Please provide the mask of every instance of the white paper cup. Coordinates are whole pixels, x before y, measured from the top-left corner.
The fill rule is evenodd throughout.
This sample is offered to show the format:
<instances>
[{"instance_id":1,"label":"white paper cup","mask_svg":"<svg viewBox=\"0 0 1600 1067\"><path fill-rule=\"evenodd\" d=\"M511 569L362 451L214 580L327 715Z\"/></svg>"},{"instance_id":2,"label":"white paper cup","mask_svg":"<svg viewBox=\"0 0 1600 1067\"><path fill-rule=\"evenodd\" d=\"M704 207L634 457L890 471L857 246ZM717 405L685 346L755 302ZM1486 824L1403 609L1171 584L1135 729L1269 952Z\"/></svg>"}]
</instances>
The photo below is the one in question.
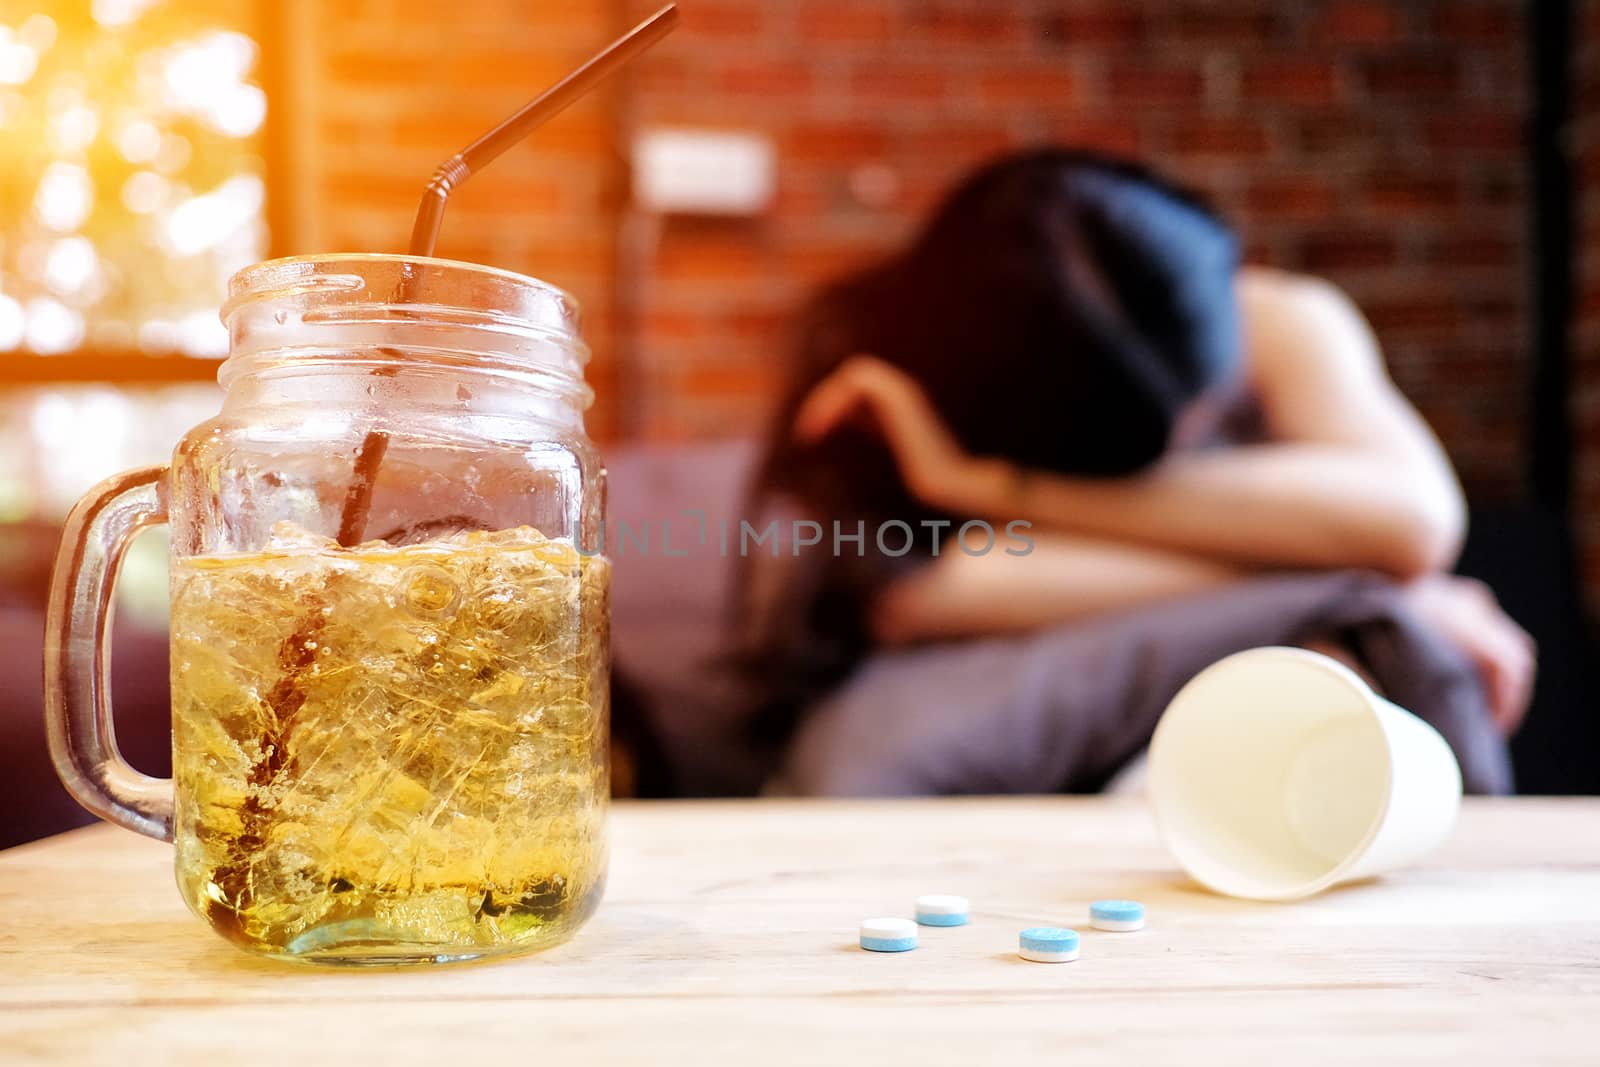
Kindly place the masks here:
<instances>
[{"instance_id":1,"label":"white paper cup","mask_svg":"<svg viewBox=\"0 0 1600 1067\"><path fill-rule=\"evenodd\" d=\"M1410 864L1448 837L1459 807L1462 780L1454 755L1437 731L1407 711L1377 696L1356 674L1330 658L1301 649L1271 647L1245 651L1216 662L1191 680L1169 704L1150 745L1150 789L1159 829L1172 855L1195 880L1218 893L1257 900L1289 900L1308 896L1340 883L1369 877Z\"/></svg>"}]
</instances>

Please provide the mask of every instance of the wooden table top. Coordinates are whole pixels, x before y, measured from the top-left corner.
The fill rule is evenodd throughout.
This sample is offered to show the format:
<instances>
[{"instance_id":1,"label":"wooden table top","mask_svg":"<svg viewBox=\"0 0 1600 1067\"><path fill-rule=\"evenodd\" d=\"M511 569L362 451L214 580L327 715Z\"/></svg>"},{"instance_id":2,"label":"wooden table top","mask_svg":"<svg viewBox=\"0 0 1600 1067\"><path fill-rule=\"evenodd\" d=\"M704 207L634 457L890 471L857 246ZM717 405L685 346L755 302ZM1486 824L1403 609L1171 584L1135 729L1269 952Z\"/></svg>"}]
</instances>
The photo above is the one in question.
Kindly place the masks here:
<instances>
[{"instance_id":1,"label":"wooden table top","mask_svg":"<svg viewBox=\"0 0 1600 1067\"><path fill-rule=\"evenodd\" d=\"M1158 844L1144 804L1128 800L1037 798L863 802L778 801L629 803L615 810L611 888L598 914L572 942L541 955L484 964L352 971L261 961L232 948L187 913L173 885L170 847L103 825L0 853L0 1062L215 1064L502 1064L894 1062L987 1064L1013 1057L1092 1063L1484 1063L1596 1063L1600 1053L1600 799L1468 801L1453 840L1415 870L1292 905L1253 904L1213 896L1184 881ZM919 950L891 956L860 951L854 941L861 917L909 913L914 896L947 891L971 897L974 922L963 928L923 930ZM1082 959L1062 966L1026 963L1015 955L1018 929L1037 924L1071 925L1083 932ZM1087 902L1121 895L1146 903L1149 927L1131 935L1088 930Z\"/></svg>"}]
</instances>

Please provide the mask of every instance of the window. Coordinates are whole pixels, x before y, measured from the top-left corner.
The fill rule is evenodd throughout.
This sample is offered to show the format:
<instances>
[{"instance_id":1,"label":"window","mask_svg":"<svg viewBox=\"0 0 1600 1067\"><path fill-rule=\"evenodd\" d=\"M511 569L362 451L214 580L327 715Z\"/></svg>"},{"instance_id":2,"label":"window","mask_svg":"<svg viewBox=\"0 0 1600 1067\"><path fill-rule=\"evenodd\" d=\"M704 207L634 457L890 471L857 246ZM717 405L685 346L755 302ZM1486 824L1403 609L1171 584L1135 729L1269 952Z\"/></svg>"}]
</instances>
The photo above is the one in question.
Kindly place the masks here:
<instances>
[{"instance_id":1,"label":"window","mask_svg":"<svg viewBox=\"0 0 1600 1067\"><path fill-rule=\"evenodd\" d=\"M87 486L119 469L163 461L181 432L215 412L219 391L207 383L228 342L217 313L230 273L266 255L263 126L266 114L257 30L267 8L259 0L0 0L0 522L55 521Z\"/></svg>"},{"instance_id":2,"label":"window","mask_svg":"<svg viewBox=\"0 0 1600 1067\"><path fill-rule=\"evenodd\" d=\"M217 357L225 353L226 336L216 314L228 275L265 255L263 164L260 137L267 102L258 77L258 46L251 33L255 4L184 0L79 0L44 5L0 4L0 261L0 378L5 377L6 353L52 355L76 352Z\"/></svg>"}]
</instances>

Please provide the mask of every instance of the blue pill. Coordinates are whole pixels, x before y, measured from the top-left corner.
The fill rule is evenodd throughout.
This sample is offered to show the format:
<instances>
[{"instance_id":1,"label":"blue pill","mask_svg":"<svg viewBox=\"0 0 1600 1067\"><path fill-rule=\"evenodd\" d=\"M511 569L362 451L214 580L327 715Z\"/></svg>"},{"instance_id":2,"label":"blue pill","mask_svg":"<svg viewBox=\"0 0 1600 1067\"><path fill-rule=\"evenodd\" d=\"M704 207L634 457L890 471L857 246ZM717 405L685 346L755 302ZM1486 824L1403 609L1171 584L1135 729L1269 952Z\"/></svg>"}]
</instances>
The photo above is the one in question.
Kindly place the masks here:
<instances>
[{"instance_id":1,"label":"blue pill","mask_svg":"<svg viewBox=\"0 0 1600 1067\"><path fill-rule=\"evenodd\" d=\"M1080 938L1077 932L1068 928L1036 927L1023 930L1020 935L1020 945L1024 947L1047 951L1065 951L1079 946Z\"/></svg>"},{"instance_id":2,"label":"blue pill","mask_svg":"<svg viewBox=\"0 0 1600 1067\"><path fill-rule=\"evenodd\" d=\"M860 939L860 947L868 951L883 952L898 952L909 951L917 947L917 940L913 938L868 938L864 937Z\"/></svg>"},{"instance_id":3,"label":"blue pill","mask_svg":"<svg viewBox=\"0 0 1600 1067\"><path fill-rule=\"evenodd\" d=\"M1050 927L1036 927L1023 930L1019 936L1019 956L1030 961L1044 963L1060 963L1077 960L1079 952L1079 934L1071 929Z\"/></svg>"},{"instance_id":4,"label":"blue pill","mask_svg":"<svg viewBox=\"0 0 1600 1067\"><path fill-rule=\"evenodd\" d=\"M1126 932L1141 929L1145 921L1145 911L1143 905L1133 900L1115 899L1093 902L1090 907L1090 923L1096 929L1114 932Z\"/></svg>"}]
</instances>

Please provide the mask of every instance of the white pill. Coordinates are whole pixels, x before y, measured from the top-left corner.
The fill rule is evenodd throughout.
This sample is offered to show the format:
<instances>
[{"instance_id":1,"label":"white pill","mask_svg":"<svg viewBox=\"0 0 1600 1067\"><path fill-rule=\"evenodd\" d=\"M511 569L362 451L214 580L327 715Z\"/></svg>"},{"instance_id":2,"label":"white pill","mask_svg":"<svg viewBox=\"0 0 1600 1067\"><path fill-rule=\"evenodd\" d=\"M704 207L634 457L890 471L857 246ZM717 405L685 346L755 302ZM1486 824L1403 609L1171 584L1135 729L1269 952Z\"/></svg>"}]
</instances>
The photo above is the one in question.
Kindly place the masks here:
<instances>
[{"instance_id":1,"label":"white pill","mask_svg":"<svg viewBox=\"0 0 1600 1067\"><path fill-rule=\"evenodd\" d=\"M911 920L895 917L867 918L860 923L859 942L862 949L879 952L899 952L917 948L918 938L917 924Z\"/></svg>"},{"instance_id":2,"label":"white pill","mask_svg":"<svg viewBox=\"0 0 1600 1067\"><path fill-rule=\"evenodd\" d=\"M931 894L918 897L915 902L916 923L928 926L956 926L965 924L968 920L970 904L967 898L958 895L942 894Z\"/></svg>"}]
</instances>

